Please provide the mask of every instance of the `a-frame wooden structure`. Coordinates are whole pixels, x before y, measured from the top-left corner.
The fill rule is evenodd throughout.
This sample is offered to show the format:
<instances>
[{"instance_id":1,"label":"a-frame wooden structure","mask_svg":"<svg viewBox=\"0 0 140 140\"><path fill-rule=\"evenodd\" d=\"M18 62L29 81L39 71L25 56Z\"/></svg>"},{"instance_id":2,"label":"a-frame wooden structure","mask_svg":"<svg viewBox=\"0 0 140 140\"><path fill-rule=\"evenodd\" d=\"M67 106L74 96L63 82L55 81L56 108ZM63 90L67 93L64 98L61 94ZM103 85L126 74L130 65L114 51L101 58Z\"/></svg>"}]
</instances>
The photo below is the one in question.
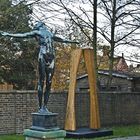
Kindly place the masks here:
<instances>
[{"instance_id":1,"label":"a-frame wooden structure","mask_svg":"<svg viewBox=\"0 0 140 140\"><path fill-rule=\"evenodd\" d=\"M68 95L67 108L66 113L65 126L65 130L75 131L76 129L76 123L75 106L75 93L76 81L76 77L78 69L78 66L80 61L81 55L83 55L87 71L88 75L89 84L90 90L90 126L88 126L92 129L99 129L100 127L100 120L99 113L98 100L97 96L96 81L96 75L94 65L94 56L93 49L76 49L78 50L74 50L71 57L70 77L70 82Z\"/></svg>"}]
</instances>

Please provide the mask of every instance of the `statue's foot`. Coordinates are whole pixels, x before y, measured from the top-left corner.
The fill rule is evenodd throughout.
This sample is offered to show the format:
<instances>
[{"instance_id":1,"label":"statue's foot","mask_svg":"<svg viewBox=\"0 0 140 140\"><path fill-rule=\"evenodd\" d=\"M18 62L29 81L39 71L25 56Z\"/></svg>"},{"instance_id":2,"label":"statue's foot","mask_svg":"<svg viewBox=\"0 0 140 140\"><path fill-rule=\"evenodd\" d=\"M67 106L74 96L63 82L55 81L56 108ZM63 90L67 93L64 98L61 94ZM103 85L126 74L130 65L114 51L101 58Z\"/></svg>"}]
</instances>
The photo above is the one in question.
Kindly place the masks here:
<instances>
[{"instance_id":1,"label":"statue's foot","mask_svg":"<svg viewBox=\"0 0 140 140\"><path fill-rule=\"evenodd\" d=\"M40 108L38 112L44 114L51 114L53 112L51 112L47 109L48 108L44 106Z\"/></svg>"}]
</instances>

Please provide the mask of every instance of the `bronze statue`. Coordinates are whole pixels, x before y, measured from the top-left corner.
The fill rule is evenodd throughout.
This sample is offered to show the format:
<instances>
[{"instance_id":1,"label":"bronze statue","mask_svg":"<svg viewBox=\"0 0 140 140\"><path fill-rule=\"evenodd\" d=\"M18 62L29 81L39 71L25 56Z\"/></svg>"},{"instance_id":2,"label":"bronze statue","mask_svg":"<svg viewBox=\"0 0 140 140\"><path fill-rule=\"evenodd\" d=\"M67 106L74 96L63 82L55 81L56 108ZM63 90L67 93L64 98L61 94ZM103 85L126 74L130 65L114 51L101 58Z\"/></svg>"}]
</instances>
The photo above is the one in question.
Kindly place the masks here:
<instances>
[{"instance_id":1,"label":"bronze statue","mask_svg":"<svg viewBox=\"0 0 140 140\"><path fill-rule=\"evenodd\" d=\"M44 23L39 21L39 22L36 23L33 29L33 31L24 33L18 33L14 34L1 31L0 32L1 35L4 36L14 37L21 38L31 37L35 37L38 42L38 43L40 47L38 58L39 64L39 71L38 88L38 94L39 108L39 112L42 113L49 113L49 112L46 106L49 98L51 86L53 74L54 73L55 61L55 50L53 46L53 41L55 41L65 43L74 43L78 44L78 42L73 41L69 41L56 36L48 30L48 29ZM43 90L45 79L46 81L46 85L44 95L44 105L42 102L43 94Z\"/></svg>"}]
</instances>

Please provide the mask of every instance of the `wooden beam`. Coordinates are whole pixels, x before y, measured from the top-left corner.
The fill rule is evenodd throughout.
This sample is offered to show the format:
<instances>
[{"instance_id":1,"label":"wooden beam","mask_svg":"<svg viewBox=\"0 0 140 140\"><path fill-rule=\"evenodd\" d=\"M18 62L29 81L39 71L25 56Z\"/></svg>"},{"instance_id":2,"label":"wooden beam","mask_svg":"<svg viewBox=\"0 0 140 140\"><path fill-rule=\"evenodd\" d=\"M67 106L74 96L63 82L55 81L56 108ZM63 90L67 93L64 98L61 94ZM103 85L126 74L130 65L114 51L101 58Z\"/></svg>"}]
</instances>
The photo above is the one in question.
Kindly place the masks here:
<instances>
[{"instance_id":1,"label":"wooden beam","mask_svg":"<svg viewBox=\"0 0 140 140\"><path fill-rule=\"evenodd\" d=\"M97 94L96 83L96 75L95 71L94 58L93 50L91 49L84 49L84 57L87 70L89 83L90 91L90 128L95 129L99 129L100 127L99 111L98 102Z\"/></svg>"},{"instance_id":2,"label":"wooden beam","mask_svg":"<svg viewBox=\"0 0 140 140\"><path fill-rule=\"evenodd\" d=\"M75 110L75 93L77 74L78 67L80 60L81 55L82 53L82 49L76 49L78 50L74 50L71 57L70 75L70 82L68 96L67 106L66 113L65 126L65 130L74 130L72 131L76 130L76 125Z\"/></svg>"}]
</instances>

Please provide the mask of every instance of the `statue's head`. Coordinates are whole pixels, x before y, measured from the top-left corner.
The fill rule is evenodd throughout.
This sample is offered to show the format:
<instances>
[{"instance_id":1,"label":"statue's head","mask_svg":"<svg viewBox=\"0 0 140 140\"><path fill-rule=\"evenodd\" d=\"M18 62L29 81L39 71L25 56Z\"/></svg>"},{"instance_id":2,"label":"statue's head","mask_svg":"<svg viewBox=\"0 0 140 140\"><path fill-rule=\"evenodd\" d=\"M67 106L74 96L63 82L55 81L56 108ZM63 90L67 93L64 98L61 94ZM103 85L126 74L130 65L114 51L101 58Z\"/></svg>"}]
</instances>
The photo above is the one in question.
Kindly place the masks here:
<instances>
[{"instance_id":1,"label":"statue's head","mask_svg":"<svg viewBox=\"0 0 140 140\"><path fill-rule=\"evenodd\" d=\"M35 30L39 30L39 28L44 26L46 24L44 23L45 22L40 21L36 22L36 23L33 28Z\"/></svg>"}]
</instances>

